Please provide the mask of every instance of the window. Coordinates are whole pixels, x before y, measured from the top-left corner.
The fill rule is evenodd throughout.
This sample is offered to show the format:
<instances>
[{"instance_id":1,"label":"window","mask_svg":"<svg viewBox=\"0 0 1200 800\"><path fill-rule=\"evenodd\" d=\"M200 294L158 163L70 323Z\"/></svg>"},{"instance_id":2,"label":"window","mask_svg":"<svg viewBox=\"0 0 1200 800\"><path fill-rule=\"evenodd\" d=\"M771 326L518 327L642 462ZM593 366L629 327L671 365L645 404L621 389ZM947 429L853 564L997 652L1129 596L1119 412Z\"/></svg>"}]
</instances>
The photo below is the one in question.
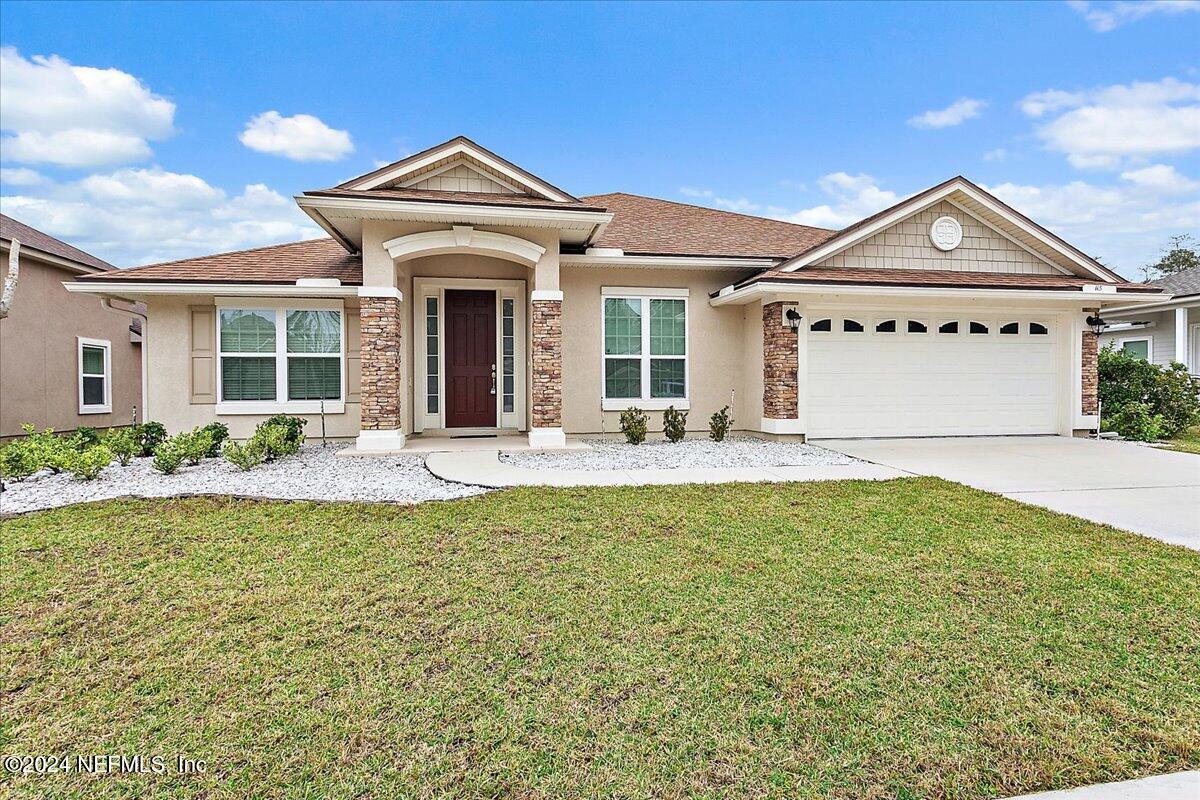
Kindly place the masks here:
<instances>
[{"instance_id":1,"label":"window","mask_svg":"<svg viewBox=\"0 0 1200 800\"><path fill-rule=\"evenodd\" d=\"M864 331L864 326L859 322L845 317L843 320L843 332L859 333Z\"/></svg>"},{"instance_id":2,"label":"window","mask_svg":"<svg viewBox=\"0 0 1200 800\"><path fill-rule=\"evenodd\" d=\"M439 298L431 296L425 299L426 370L426 413L435 414L439 411L439 321L438 312Z\"/></svg>"},{"instance_id":3,"label":"window","mask_svg":"<svg viewBox=\"0 0 1200 800\"><path fill-rule=\"evenodd\" d=\"M515 405L515 300L511 298L502 298L502 404L503 412L510 413L514 411Z\"/></svg>"},{"instance_id":4,"label":"window","mask_svg":"<svg viewBox=\"0 0 1200 800\"><path fill-rule=\"evenodd\" d=\"M219 356L220 403L278 403L331 400L342 401L343 326L341 310L268 308L264 309L221 308L219 312L218 348Z\"/></svg>"},{"instance_id":5,"label":"window","mask_svg":"<svg viewBox=\"0 0 1200 800\"><path fill-rule=\"evenodd\" d=\"M974 335L987 335L989 332L989 327L983 323L975 321L971 321L969 325L969 334Z\"/></svg>"},{"instance_id":6,"label":"window","mask_svg":"<svg viewBox=\"0 0 1200 800\"><path fill-rule=\"evenodd\" d=\"M817 320L810 325L810 332L830 332L832 329L832 321L828 318Z\"/></svg>"},{"instance_id":7,"label":"window","mask_svg":"<svg viewBox=\"0 0 1200 800\"><path fill-rule=\"evenodd\" d=\"M1000 326L999 331L1000 335L1015 335L1019 333L1019 323L1015 322L1009 322Z\"/></svg>"},{"instance_id":8,"label":"window","mask_svg":"<svg viewBox=\"0 0 1200 800\"><path fill-rule=\"evenodd\" d=\"M876 324L875 329L875 333L886 333L891 334L897 332L897 325L896 320L895 319L882 321Z\"/></svg>"},{"instance_id":9,"label":"window","mask_svg":"<svg viewBox=\"0 0 1200 800\"><path fill-rule=\"evenodd\" d=\"M1139 359L1148 361L1150 356L1150 338L1132 338L1130 339L1121 339L1120 343L1122 351Z\"/></svg>"},{"instance_id":10,"label":"window","mask_svg":"<svg viewBox=\"0 0 1200 800\"><path fill-rule=\"evenodd\" d=\"M922 334L927 333L928 329L926 324L924 322L916 320L907 320L907 332L911 334Z\"/></svg>"},{"instance_id":11,"label":"window","mask_svg":"<svg viewBox=\"0 0 1200 800\"><path fill-rule=\"evenodd\" d=\"M111 413L111 343L106 340L96 340L79 337L77 341L78 351L79 397L79 414Z\"/></svg>"},{"instance_id":12,"label":"window","mask_svg":"<svg viewBox=\"0 0 1200 800\"><path fill-rule=\"evenodd\" d=\"M682 400L687 398L687 302L681 297L631 296L608 296L603 299L604 383L604 399L609 400L665 401L660 403L651 403L651 407L668 405L670 400Z\"/></svg>"},{"instance_id":13,"label":"window","mask_svg":"<svg viewBox=\"0 0 1200 800\"><path fill-rule=\"evenodd\" d=\"M937 330L939 334L959 334L959 324L957 320L945 321L939 325Z\"/></svg>"},{"instance_id":14,"label":"window","mask_svg":"<svg viewBox=\"0 0 1200 800\"><path fill-rule=\"evenodd\" d=\"M1034 322L1029 324L1029 333L1032 335L1048 335L1048 327L1043 324Z\"/></svg>"}]
</instances>

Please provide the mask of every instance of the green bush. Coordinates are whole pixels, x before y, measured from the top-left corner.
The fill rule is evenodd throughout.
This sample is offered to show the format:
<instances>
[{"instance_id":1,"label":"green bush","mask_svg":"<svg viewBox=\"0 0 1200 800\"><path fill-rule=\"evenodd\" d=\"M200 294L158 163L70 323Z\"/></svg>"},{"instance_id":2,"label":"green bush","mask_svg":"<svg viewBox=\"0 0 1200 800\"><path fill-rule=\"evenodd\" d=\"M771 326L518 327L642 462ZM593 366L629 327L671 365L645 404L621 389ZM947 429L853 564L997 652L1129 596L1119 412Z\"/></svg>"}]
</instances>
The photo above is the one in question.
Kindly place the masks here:
<instances>
[{"instance_id":1,"label":"green bush","mask_svg":"<svg viewBox=\"0 0 1200 800\"><path fill-rule=\"evenodd\" d=\"M1112 421L1130 404L1146 405L1148 416L1161 418L1159 437L1171 438L1200 422L1200 401L1195 383L1191 380L1184 365L1175 363L1168 368L1160 367L1109 345L1099 352L1099 398L1101 402L1102 429L1121 432ZM1135 411L1133 417L1139 417L1140 413Z\"/></svg>"},{"instance_id":2,"label":"green bush","mask_svg":"<svg viewBox=\"0 0 1200 800\"><path fill-rule=\"evenodd\" d=\"M685 435L685 428L687 412L676 410L673 405L667 408L664 412L663 423L664 434L668 441L675 443L682 441Z\"/></svg>"},{"instance_id":3,"label":"green bush","mask_svg":"<svg viewBox=\"0 0 1200 800\"><path fill-rule=\"evenodd\" d=\"M103 440L103 444L112 454L121 466L127 466L134 457L141 453L141 442L137 430L133 427L123 427L109 430Z\"/></svg>"},{"instance_id":4,"label":"green bush","mask_svg":"<svg viewBox=\"0 0 1200 800\"><path fill-rule=\"evenodd\" d=\"M67 468L67 463L76 449L71 441L55 434L51 427L39 432L30 423L22 426L25 433L24 446L29 449L31 462L36 465L35 472L48 467L55 475Z\"/></svg>"},{"instance_id":5,"label":"green bush","mask_svg":"<svg viewBox=\"0 0 1200 800\"><path fill-rule=\"evenodd\" d=\"M264 456L264 449L261 441L253 437L244 444L239 444L232 441L227 442L224 446L223 452L225 459L243 471L247 471L262 463Z\"/></svg>"},{"instance_id":6,"label":"green bush","mask_svg":"<svg viewBox=\"0 0 1200 800\"><path fill-rule=\"evenodd\" d=\"M77 480L93 480L97 478L102 469L106 467L111 463L113 455L109 448L102 444L97 444L84 450L73 453L67 463L67 467Z\"/></svg>"},{"instance_id":7,"label":"green bush","mask_svg":"<svg viewBox=\"0 0 1200 800\"><path fill-rule=\"evenodd\" d=\"M147 457L152 456L159 445L167 439L167 432L164 426L158 422L151 421L135 426L141 445L141 457Z\"/></svg>"},{"instance_id":8,"label":"green bush","mask_svg":"<svg viewBox=\"0 0 1200 800\"><path fill-rule=\"evenodd\" d=\"M713 441L718 442L724 441L733 424L734 420L730 412L730 408L727 404L722 409L711 416L709 425L710 429L710 437Z\"/></svg>"},{"instance_id":9,"label":"green bush","mask_svg":"<svg viewBox=\"0 0 1200 800\"><path fill-rule=\"evenodd\" d=\"M1137 441L1151 442L1156 441L1163 436L1163 416L1156 414L1152 414L1150 404L1135 402L1129 402L1121 410L1107 418L1107 427L1117 432L1122 438Z\"/></svg>"},{"instance_id":10,"label":"green bush","mask_svg":"<svg viewBox=\"0 0 1200 800\"><path fill-rule=\"evenodd\" d=\"M196 428L189 432L178 434L171 439L176 440L186 462L192 466L198 465L207 455L211 448L212 436L203 428Z\"/></svg>"},{"instance_id":11,"label":"green bush","mask_svg":"<svg viewBox=\"0 0 1200 800\"><path fill-rule=\"evenodd\" d=\"M1200 424L1200 394L1185 365L1174 361L1169 368L1160 369L1151 398L1151 405L1154 412L1163 418L1162 437L1173 438L1184 432L1193 425Z\"/></svg>"},{"instance_id":12,"label":"green bush","mask_svg":"<svg viewBox=\"0 0 1200 800\"><path fill-rule=\"evenodd\" d=\"M82 427L77 427L71 439L73 447L81 452L85 450L101 443L101 436L95 427L80 426Z\"/></svg>"},{"instance_id":13,"label":"green bush","mask_svg":"<svg viewBox=\"0 0 1200 800\"><path fill-rule=\"evenodd\" d=\"M28 439L17 439L0 449L0 477L19 481L43 468L36 451L28 445Z\"/></svg>"},{"instance_id":14,"label":"green bush","mask_svg":"<svg viewBox=\"0 0 1200 800\"><path fill-rule=\"evenodd\" d=\"M276 415L259 424L250 440L256 440L262 448L264 460L269 462L281 457L297 453L305 440L303 428L308 422L304 419L282 415Z\"/></svg>"},{"instance_id":15,"label":"green bush","mask_svg":"<svg viewBox=\"0 0 1200 800\"><path fill-rule=\"evenodd\" d=\"M648 426L648 416L641 410L635 407L631 407L621 412L620 419L620 427L628 443L635 445L643 443L646 438Z\"/></svg>"},{"instance_id":16,"label":"green bush","mask_svg":"<svg viewBox=\"0 0 1200 800\"><path fill-rule=\"evenodd\" d=\"M158 444L153 453L153 468L163 474L168 475L175 473L184 461L186 454L180 436L175 436L167 439Z\"/></svg>"},{"instance_id":17,"label":"green bush","mask_svg":"<svg viewBox=\"0 0 1200 800\"><path fill-rule=\"evenodd\" d=\"M229 430L226 424L218 422L212 422L199 429L210 437L210 445L205 457L214 458L221 456L222 445L229 438Z\"/></svg>"}]
</instances>

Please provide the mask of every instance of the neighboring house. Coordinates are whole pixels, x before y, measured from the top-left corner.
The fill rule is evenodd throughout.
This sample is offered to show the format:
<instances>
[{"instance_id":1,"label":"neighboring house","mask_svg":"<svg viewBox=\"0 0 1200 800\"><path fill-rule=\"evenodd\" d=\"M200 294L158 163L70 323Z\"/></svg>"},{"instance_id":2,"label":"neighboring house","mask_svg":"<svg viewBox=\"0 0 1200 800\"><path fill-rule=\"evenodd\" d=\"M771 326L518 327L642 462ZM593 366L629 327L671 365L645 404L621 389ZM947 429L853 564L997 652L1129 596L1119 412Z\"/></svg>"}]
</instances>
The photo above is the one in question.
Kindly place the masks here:
<instances>
[{"instance_id":1,"label":"neighboring house","mask_svg":"<svg viewBox=\"0 0 1200 800\"><path fill-rule=\"evenodd\" d=\"M1140 304L1126 308L1117 307L1104 312L1104 319L1110 324L1101 337L1101 346L1113 345L1159 365L1166 366L1173 361L1185 364L1193 375L1200 373L1200 267L1148 282L1148 286L1154 286L1172 295L1169 299L1151 304Z\"/></svg>"},{"instance_id":2,"label":"neighboring house","mask_svg":"<svg viewBox=\"0 0 1200 800\"><path fill-rule=\"evenodd\" d=\"M332 237L93 275L68 284L70 291L146 302L150 416L177 430L220 419L241 437L269 413L313 415L324 406L330 435L356 438L361 450L394 450L413 434L485 435L526 432L533 446L561 446L567 433L617 432L621 409L688 409L688 428L703 431L712 412L731 404L738 429L777 435L840 437L1071 433L1096 427L1096 338L1085 321L1095 310L1163 299L1161 289L1130 283L962 177L953 178L839 232L621 193L575 197L461 136L330 189L306 192L295 201Z\"/></svg>"},{"instance_id":3,"label":"neighboring house","mask_svg":"<svg viewBox=\"0 0 1200 800\"><path fill-rule=\"evenodd\" d=\"M83 426L100 428L129 424L142 404L140 317L112 308L104 298L68 293L62 284L83 277L114 272L115 266L9 217L0 214L0 274L7 276L10 245L15 238L20 244L18 282L10 314L0 322L0 438L21 435L24 422L65 432Z\"/></svg>"}]
</instances>

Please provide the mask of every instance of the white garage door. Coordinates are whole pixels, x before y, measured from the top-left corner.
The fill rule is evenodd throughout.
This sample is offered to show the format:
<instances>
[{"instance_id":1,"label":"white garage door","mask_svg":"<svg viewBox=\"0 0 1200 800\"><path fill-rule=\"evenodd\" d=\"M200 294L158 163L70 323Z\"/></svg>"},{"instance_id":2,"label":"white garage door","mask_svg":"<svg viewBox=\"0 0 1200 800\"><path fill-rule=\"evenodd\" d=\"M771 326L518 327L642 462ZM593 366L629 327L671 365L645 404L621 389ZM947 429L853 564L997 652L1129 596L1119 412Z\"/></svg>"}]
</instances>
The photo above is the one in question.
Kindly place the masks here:
<instances>
[{"instance_id":1,"label":"white garage door","mask_svg":"<svg viewBox=\"0 0 1200 800\"><path fill-rule=\"evenodd\" d=\"M967 316L914 312L867 316L809 314L808 369L809 436L813 438L856 437L1050 434L1058 431L1058 335L1051 318Z\"/></svg>"}]
</instances>

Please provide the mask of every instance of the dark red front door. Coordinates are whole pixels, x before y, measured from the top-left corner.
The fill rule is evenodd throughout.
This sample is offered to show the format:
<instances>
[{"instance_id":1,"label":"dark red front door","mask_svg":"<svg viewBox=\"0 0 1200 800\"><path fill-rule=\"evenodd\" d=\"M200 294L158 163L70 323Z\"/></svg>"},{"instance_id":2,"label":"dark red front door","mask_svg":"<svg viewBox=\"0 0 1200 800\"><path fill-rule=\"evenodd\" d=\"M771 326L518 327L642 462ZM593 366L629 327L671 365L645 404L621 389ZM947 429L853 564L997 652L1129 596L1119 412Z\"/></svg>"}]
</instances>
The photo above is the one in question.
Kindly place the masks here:
<instances>
[{"instance_id":1,"label":"dark red front door","mask_svg":"<svg viewBox=\"0 0 1200 800\"><path fill-rule=\"evenodd\" d=\"M489 291L445 290L446 375L446 428L495 427L497 423L495 383L496 357L496 311L495 292Z\"/></svg>"}]
</instances>

